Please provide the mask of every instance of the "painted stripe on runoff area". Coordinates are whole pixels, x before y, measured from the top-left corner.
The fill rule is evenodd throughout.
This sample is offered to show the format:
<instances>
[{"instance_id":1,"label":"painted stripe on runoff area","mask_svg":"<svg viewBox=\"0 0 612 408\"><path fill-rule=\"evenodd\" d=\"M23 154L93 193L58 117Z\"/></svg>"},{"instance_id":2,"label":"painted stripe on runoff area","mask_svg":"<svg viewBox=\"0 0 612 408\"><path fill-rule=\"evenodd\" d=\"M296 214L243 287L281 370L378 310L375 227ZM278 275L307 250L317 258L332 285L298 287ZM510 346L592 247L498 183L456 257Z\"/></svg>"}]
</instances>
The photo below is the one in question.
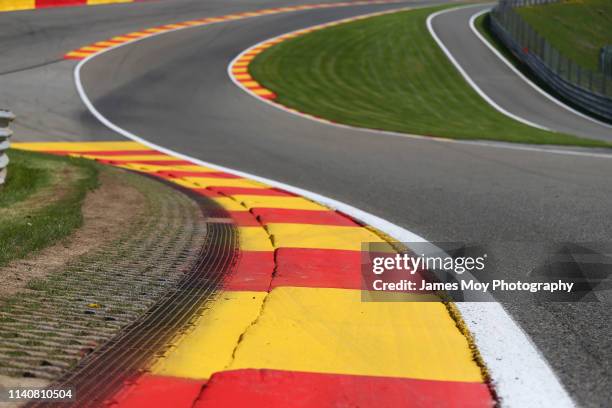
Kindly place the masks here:
<instances>
[{"instance_id":1,"label":"painted stripe on runoff area","mask_svg":"<svg viewBox=\"0 0 612 408\"><path fill-rule=\"evenodd\" d=\"M151 362L143 376L123 388L111 401L121 407L159 406L165 399L171 406L232 406L248 404L252 406L399 406L492 406L494 402L468 341L442 302L363 302L361 290L361 242L379 242L390 251L396 251L384 234L345 215L297 194L273 187L259 181L199 165L156 151L136 142L89 142L85 143L37 143L15 144L16 148L89 158L104 163L152 175L188 188L216 202L228 212L238 232L240 250L238 261L225 281L223 288L190 328L181 335L162 356ZM418 300L432 295L412 295Z\"/></svg>"}]
</instances>

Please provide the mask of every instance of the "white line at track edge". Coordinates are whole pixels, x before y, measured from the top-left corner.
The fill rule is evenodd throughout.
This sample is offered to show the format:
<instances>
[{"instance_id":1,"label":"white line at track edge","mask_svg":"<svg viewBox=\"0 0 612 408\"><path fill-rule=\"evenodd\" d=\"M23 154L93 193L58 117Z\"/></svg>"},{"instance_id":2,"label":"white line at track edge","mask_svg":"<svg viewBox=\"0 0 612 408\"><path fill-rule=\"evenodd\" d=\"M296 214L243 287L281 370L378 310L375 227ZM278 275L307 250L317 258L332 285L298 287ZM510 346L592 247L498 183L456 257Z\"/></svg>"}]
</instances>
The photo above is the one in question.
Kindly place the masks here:
<instances>
[{"instance_id":1,"label":"white line at track edge","mask_svg":"<svg viewBox=\"0 0 612 408\"><path fill-rule=\"evenodd\" d=\"M491 106L502 114L522 123L532 127L551 132L555 131L525 119L508 111L500 106L494 101L478 86L457 61L438 36L433 28L432 20L440 15L463 8L467 6L461 6L453 8L439 11L428 16L426 23L430 33L442 51L472 88ZM469 7L474 7L480 5L470 5Z\"/></svg>"}]
</instances>

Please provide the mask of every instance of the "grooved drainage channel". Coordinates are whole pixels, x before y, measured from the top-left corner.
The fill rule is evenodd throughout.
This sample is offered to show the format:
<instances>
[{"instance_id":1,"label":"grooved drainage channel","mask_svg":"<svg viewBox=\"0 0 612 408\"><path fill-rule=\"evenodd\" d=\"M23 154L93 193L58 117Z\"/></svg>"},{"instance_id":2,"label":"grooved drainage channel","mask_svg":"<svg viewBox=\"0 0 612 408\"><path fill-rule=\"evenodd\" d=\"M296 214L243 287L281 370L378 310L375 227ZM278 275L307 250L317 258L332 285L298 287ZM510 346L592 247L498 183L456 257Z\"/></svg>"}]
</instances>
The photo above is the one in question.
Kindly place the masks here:
<instances>
[{"instance_id":1,"label":"grooved drainage channel","mask_svg":"<svg viewBox=\"0 0 612 408\"><path fill-rule=\"evenodd\" d=\"M163 355L164 349L175 336L179 335L193 317L199 314L215 291L234 262L237 237L232 225L224 222L207 222L206 241L199 255L196 263L191 269L179 282L176 288L170 290L142 317L126 328L117 336L82 361L77 368L69 373L54 384L53 388L76 389L76 405L80 407L100 407L108 397L113 395L127 383L134 380L141 375L148 362L156 355ZM191 193L197 200L204 214L211 220L219 220L224 218L224 211L213 202ZM29 404L29 407L64 406L65 403L38 402Z\"/></svg>"},{"instance_id":2,"label":"grooved drainage channel","mask_svg":"<svg viewBox=\"0 0 612 408\"><path fill-rule=\"evenodd\" d=\"M146 236L133 230L127 246L119 248L113 259L118 264L108 263L108 258L104 259L113 271L123 271L137 264L145 262L144 268L135 268L142 276L127 273L119 282L108 282L94 281L89 287L91 293L96 295L95 304L107 304L113 301L115 293L105 291L104 286L116 287L117 283L123 286L123 296L131 297L136 304L141 306L124 317L122 330L111 339L105 338L99 339L100 347L92 351L75 367L53 382L52 388L73 389L77 398L72 405L82 407L99 407L123 386L138 377L154 357L165 354L165 347L189 325L190 320L201 313L210 297L214 295L225 275L235 261L237 239L236 230L228 221L228 215L221 206L189 189L164 180L143 180L141 176L130 175L143 184L166 184L183 193L171 195L164 208L175 213L157 212L158 223L171 222L191 212L184 202L195 203L201 224L184 222L177 226L182 234L187 235L200 246L197 251L186 252L172 243L174 236L166 229L157 229ZM146 270L171 270L175 277L154 291L148 292L149 286L139 288L143 292L135 293L130 290L139 287L134 281L145 279ZM66 402L31 401L28 407L66 406ZM99 263L84 264L86 259L80 266L88 270L99 272L105 267ZM35 375L39 377L54 379L63 369ZM59 314L56 309L50 309L51 315L44 318L66 319L65 315ZM112 144L102 144L111 156L117 153ZM88 148L89 144L71 144L71 148ZM166 256L174 257L168 266L163 263ZM78 274L65 285L76 279L91 278ZM80 322L84 319L80 316L72 316L73 321ZM112 275L101 275L106 280L113 279ZM134 249L140 244L145 246L141 251ZM107 253L114 248L103 248ZM96 284L100 289L98 293L95 289ZM153 305L151 299L157 300Z\"/></svg>"},{"instance_id":3,"label":"grooved drainage channel","mask_svg":"<svg viewBox=\"0 0 612 408\"><path fill-rule=\"evenodd\" d=\"M7 298L0 306L0 374L12 377L31 377L54 381L73 367L79 360L110 339L120 330L135 320L154 304L168 289L176 285L195 261L205 241L206 225L199 206L188 197L153 180L144 179L140 176L107 169L108 175L138 190L143 195L145 209L134 217L117 238L72 261L62 268L55 268L46 280L38 279L28 284L29 291Z\"/></svg>"}]
</instances>

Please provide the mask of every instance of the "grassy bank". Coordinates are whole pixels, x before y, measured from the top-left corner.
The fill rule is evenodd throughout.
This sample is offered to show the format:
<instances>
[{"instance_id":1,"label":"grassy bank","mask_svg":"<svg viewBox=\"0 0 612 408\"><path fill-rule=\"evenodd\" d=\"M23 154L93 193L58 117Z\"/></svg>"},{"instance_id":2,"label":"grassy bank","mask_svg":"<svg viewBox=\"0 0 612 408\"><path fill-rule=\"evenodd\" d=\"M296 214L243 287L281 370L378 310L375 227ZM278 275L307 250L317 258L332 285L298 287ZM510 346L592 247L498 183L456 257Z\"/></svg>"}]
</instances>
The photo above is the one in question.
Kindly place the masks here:
<instances>
[{"instance_id":1,"label":"grassy bank","mask_svg":"<svg viewBox=\"0 0 612 408\"><path fill-rule=\"evenodd\" d=\"M81 205L86 193L97 185L97 171L94 162L20 151L10 150L8 154L11 160L5 185L0 188L0 267L13 260L22 258L30 253L44 248L66 237L82 224Z\"/></svg>"},{"instance_id":2,"label":"grassy bank","mask_svg":"<svg viewBox=\"0 0 612 408\"><path fill-rule=\"evenodd\" d=\"M612 45L612 0L566 0L560 3L517 8L520 15L565 56L573 60L582 66L594 70L599 70L599 52L604 45Z\"/></svg>"},{"instance_id":3,"label":"grassy bank","mask_svg":"<svg viewBox=\"0 0 612 408\"><path fill-rule=\"evenodd\" d=\"M535 129L515 121L494 110L468 85L447 59L429 34L425 24L426 18L438 8L428 8L381 16L337 26L295 38L268 49L258 56L250 66L251 74L265 86L277 93L279 102L295 109L342 123L363 127L460 139L482 139L529 143L598 146L604 143Z\"/></svg>"}]
</instances>

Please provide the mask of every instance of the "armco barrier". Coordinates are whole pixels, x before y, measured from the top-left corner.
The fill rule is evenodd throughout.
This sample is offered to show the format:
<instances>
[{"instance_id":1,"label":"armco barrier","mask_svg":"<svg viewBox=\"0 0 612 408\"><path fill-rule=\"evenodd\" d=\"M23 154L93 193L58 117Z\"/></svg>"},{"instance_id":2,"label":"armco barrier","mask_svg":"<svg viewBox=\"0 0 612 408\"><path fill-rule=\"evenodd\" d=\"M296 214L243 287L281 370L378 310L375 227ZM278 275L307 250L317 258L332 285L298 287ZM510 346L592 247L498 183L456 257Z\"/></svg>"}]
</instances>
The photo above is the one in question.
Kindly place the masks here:
<instances>
[{"instance_id":1,"label":"armco barrier","mask_svg":"<svg viewBox=\"0 0 612 408\"><path fill-rule=\"evenodd\" d=\"M507 0L503 1L506 3L510 3L513 7L532 6L537 5L541 5L553 3L557 3L561 0Z\"/></svg>"},{"instance_id":2,"label":"armco barrier","mask_svg":"<svg viewBox=\"0 0 612 408\"><path fill-rule=\"evenodd\" d=\"M10 122L14 120L15 116L9 111L4 110L0 110L0 184L3 184L6 178L9 159L5 152L9 148L10 144L10 139L12 132L9 128Z\"/></svg>"},{"instance_id":3,"label":"armco barrier","mask_svg":"<svg viewBox=\"0 0 612 408\"><path fill-rule=\"evenodd\" d=\"M542 37L517 13L513 9L514 7L552 3L558 0L502 0L493 10L490 15L490 26L492 31L503 44L542 81L561 96L577 106L597 116L612 121L612 78L608 78L603 74L585 69L563 56Z\"/></svg>"}]
</instances>

